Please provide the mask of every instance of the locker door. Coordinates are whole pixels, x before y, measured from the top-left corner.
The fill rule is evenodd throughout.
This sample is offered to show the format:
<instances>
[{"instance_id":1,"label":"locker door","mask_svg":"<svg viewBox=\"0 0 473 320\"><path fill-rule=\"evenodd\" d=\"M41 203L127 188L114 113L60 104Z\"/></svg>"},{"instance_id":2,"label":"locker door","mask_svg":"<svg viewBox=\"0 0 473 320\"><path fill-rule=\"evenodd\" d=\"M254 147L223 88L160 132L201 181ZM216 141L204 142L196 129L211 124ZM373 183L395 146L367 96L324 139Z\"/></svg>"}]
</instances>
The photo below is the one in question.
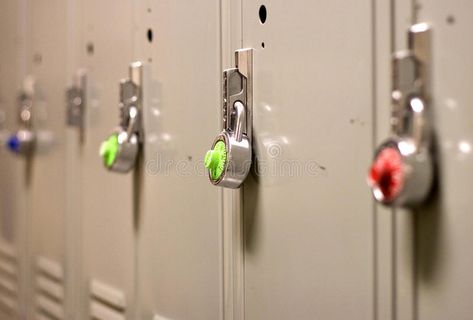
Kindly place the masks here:
<instances>
[{"instance_id":1,"label":"locker door","mask_svg":"<svg viewBox=\"0 0 473 320\"><path fill-rule=\"evenodd\" d=\"M148 104L145 109L145 135L143 172L140 186L142 194L138 230L139 301L140 319L173 319L204 320L221 319L222 304L221 287L221 203L219 190L207 182L202 159L214 136L219 131L220 99L220 78L219 1L143 1L138 8L136 14L139 28L135 36L136 46L141 49L137 58L149 64L152 80L146 92Z\"/></svg>"},{"instance_id":2,"label":"locker door","mask_svg":"<svg viewBox=\"0 0 473 320\"><path fill-rule=\"evenodd\" d=\"M344 1L306 2L296 4L277 0L266 1L264 10L259 1L243 1L243 46L255 48L254 65L254 149L258 174L253 174L244 184L244 231L245 319L346 319L373 319L374 274L373 203L365 184L365 177L371 156L373 140L372 23L371 1L348 2Z\"/></svg>"},{"instance_id":3,"label":"locker door","mask_svg":"<svg viewBox=\"0 0 473 320\"><path fill-rule=\"evenodd\" d=\"M399 232L403 234L410 231L412 235L408 249L416 253L414 261L403 253L401 263L410 266L409 277L412 283L412 303L411 318L420 320L453 319L470 319L473 312L471 297L473 290L471 271L473 264L470 245L473 222L471 218L471 198L469 194L473 182L469 179L473 164L473 160L471 146L473 142L472 109L473 94L470 89L473 78L472 45L467 39L471 38L473 3L466 1L450 1L445 3L432 1L414 1L416 10L414 22L428 22L432 27L432 104L433 126L436 139L435 144L438 169L437 184L429 202L417 209L406 213L412 217L409 224L399 225ZM401 28L398 20L396 30ZM399 312L404 312L401 305Z\"/></svg>"},{"instance_id":4,"label":"locker door","mask_svg":"<svg viewBox=\"0 0 473 320\"><path fill-rule=\"evenodd\" d=\"M25 70L25 12L23 11L24 1L1 1L0 6L0 28L3 32L3 37L0 46L0 135L1 142L0 153L0 161L2 165L0 180L0 319L17 319L25 317L26 245L26 206L25 161L9 153L4 146L8 130L16 129L17 123L17 95Z\"/></svg>"},{"instance_id":5,"label":"locker door","mask_svg":"<svg viewBox=\"0 0 473 320\"><path fill-rule=\"evenodd\" d=\"M82 12L80 56L81 66L87 70L86 107L86 126L83 144L81 148L81 202L82 222L81 226L82 248L82 271L83 277L81 285L83 309L81 319L133 319L134 291L135 284L133 221L133 198L132 175L109 172L104 166L99 155L99 148L102 142L119 123L119 81L128 76L128 66L133 57L132 31L133 1L129 0L98 1L88 0L82 2Z\"/></svg>"},{"instance_id":6,"label":"locker door","mask_svg":"<svg viewBox=\"0 0 473 320\"><path fill-rule=\"evenodd\" d=\"M392 312L390 316L393 319L415 319L414 308L415 301L414 295L415 289L413 280L415 267L414 262L416 253L413 246L414 236L414 221L415 217L410 210L403 208L389 208L377 204L377 220L390 220L389 228L385 222L385 228L378 228L378 239L389 237L385 249L391 256L385 260L386 266L389 260L392 277L391 282L387 287L379 288L379 293L383 289L391 288L392 296L392 302L390 306ZM378 87L376 109L377 119L376 140L378 144L385 140L388 134L390 126L389 120L391 109L392 69L392 53L408 49L407 29L416 22L413 0L396 0L390 8L391 12L390 17L383 18L378 15L378 23L385 23L390 20L389 35L390 42L389 50L377 51L377 69L379 73L377 80ZM378 250L378 256L381 261L381 256ZM381 35L376 39L379 43ZM377 301L382 301L380 296Z\"/></svg>"},{"instance_id":7,"label":"locker door","mask_svg":"<svg viewBox=\"0 0 473 320\"><path fill-rule=\"evenodd\" d=\"M375 313L378 319L413 319L413 285L412 276L414 252L412 246L413 232L412 227L412 216L407 209L399 208L394 208L376 203L375 208L375 274ZM375 89L374 106L375 110L374 115L375 122L374 135L375 149L390 137L393 74L392 63L393 52L407 50L407 30L414 23L413 16L413 3L409 0L398 0L394 2L384 1L377 2L374 6L374 31L373 35L374 43L374 79Z\"/></svg>"},{"instance_id":8,"label":"locker door","mask_svg":"<svg viewBox=\"0 0 473 320\"><path fill-rule=\"evenodd\" d=\"M34 122L34 129L36 133L36 148L28 168L29 198L30 229L31 261L32 275L30 279L31 297L30 318L62 319L66 318L64 305L65 299L65 237L66 197L65 188L66 184L65 129L64 86L66 82L67 42L67 2L53 0L45 2L29 2L30 30L31 34L30 71L35 80L34 84L33 105L31 114Z\"/></svg>"}]
</instances>

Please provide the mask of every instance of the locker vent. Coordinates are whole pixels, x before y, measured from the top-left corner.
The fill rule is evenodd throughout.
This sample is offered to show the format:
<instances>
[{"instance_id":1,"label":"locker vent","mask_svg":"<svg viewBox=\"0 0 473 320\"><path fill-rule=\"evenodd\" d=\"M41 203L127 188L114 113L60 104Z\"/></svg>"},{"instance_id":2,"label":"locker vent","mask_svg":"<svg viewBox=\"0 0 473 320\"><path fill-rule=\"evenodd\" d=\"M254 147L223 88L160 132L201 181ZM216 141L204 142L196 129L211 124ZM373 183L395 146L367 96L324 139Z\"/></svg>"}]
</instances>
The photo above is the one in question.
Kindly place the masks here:
<instances>
[{"instance_id":1,"label":"locker vent","mask_svg":"<svg viewBox=\"0 0 473 320\"><path fill-rule=\"evenodd\" d=\"M9 245L2 243L0 246L0 309L11 316L18 314L18 303L19 293L18 282L19 278L17 253L15 249Z\"/></svg>"},{"instance_id":2,"label":"locker vent","mask_svg":"<svg viewBox=\"0 0 473 320\"><path fill-rule=\"evenodd\" d=\"M60 264L44 257L38 257L36 264L36 275L35 280L36 296L37 318L43 320L64 320L64 284L63 286L64 278L63 269Z\"/></svg>"},{"instance_id":3,"label":"locker vent","mask_svg":"<svg viewBox=\"0 0 473 320\"><path fill-rule=\"evenodd\" d=\"M93 320L125 320L126 318L125 314L126 308L126 299L125 295L122 291L118 290L96 280L92 280L90 284L90 318Z\"/></svg>"}]
</instances>

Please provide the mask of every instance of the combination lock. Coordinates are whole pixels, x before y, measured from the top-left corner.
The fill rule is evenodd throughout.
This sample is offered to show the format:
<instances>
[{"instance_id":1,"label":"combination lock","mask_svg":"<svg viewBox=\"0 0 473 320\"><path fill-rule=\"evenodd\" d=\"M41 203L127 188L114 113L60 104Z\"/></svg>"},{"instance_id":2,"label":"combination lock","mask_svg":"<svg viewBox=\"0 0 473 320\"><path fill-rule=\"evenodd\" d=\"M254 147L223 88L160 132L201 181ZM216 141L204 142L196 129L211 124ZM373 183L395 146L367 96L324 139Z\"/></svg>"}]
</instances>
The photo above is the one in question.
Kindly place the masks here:
<instances>
[{"instance_id":1,"label":"combination lock","mask_svg":"<svg viewBox=\"0 0 473 320\"><path fill-rule=\"evenodd\" d=\"M143 64L140 62L135 62L130 65L129 71L130 75L128 79L125 79L120 82L120 102L119 106L120 116L120 122L113 132L102 144L100 148L100 153L104 165L108 170L121 173L125 173L131 171L135 166L143 136L141 120L143 80Z\"/></svg>"},{"instance_id":2,"label":"combination lock","mask_svg":"<svg viewBox=\"0 0 473 320\"><path fill-rule=\"evenodd\" d=\"M235 56L236 68L226 69L223 74L222 132L214 139L211 149L206 153L205 160L205 166L208 170L208 175L210 182L214 185L231 188L238 188L245 180L250 170L252 158L252 123L253 49L242 49L236 51Z\"/></svg>"},{"instance_id":3,"label":"combination lock","mask_svg":"<svg viewBox=\"0 0 473 320\"><path fill-rule=\"evenodd\" d=\"M19 155L28 157L32 154L35 148L36 140L36 135L33 129L33 109L34 101L35 81L33 77L29 76L24 80L22 88L18 97L19 108L18 111L18 117L19 129L8 137L6 144L7 148L14 153Z\"/></svg>"},{"instance_id":4,"label":"combination lock","mask_svg":"<svg viewBox=\"0 0 473 320\"><path fill-rule=\"evenodd\" d=\"M428 115L430 104L430 96L429 87L431 60L430 53L430 28L425 22L411 26L408 33L408 50L395 53L392 64L393 70L393 80L391 126L391 137L377 149L368 177L368 181L375 199L381 203L389 206L410 207L421 204L427 198L433 184L434 168L432 156L432 136Z\"/></svg>"}]
</instances>

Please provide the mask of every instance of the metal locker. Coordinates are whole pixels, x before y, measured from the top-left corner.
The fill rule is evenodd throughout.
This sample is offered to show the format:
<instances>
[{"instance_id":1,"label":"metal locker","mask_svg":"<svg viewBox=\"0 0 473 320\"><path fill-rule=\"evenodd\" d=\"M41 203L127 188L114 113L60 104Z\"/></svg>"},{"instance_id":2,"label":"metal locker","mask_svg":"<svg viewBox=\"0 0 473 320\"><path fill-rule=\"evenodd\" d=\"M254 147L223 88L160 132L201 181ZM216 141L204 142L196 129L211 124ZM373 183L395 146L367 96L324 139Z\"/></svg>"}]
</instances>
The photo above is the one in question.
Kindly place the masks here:
<instances>
[{"instance_id":1,"label":"metal locker","mask_svg":"<svg viewBox=\"0 0 473 320\"><path fill-rule=\"evenodd\" d=\"M120 121L120 80L128 77L128 69L133 57L133 0L111 1L97 1L87 0L80 2L80 11L82 19L80 25L79 65L85 72L84 94L85 98L82 140L80 150L80 168L81 256L80 307L78 319L134 319L135 279L134 198L133 173L121 174L105 169L99 154L99 149L104 139L109 135ZM80 127L75 127L76 131L81 131Z\"/></svg>"},{"instance_id":2,"label":"metal locker","mask_svg":"<svg viewBox=\"0 0 473 320\"><path fill-rule=\"evenodd\" d=\"M0 181L0 284L0 319L18 319L26 317L27 263L27 249L26 236L27 218L26 205L25 160L12 155L4 148L9 132L17 127L18 91L26 72L25 47L25 22L24 1L3 1L0 5L0 30L4 30L0 51L0 159L2 166Z\"/></svg>"},{"instance_id":3,"label":"metal locker","mask_svg":"<svg viewBox=\"0 0 473 320\"><path fill-rule=\"evenodd\" d=\"M470 228L472 223L468 213L469 209L468 190L472 187L467 173L472 167L471 152L472 130L469 105L473 98L468 87L472 68L470 60L472 49L470 42L465 40L471 23L472 4L464 1L451 1L447 3L437 3L433 1L400 1L395 4L397 16L393 24L395 50L404 49L406 30L410 24L425 22L431 27L430 55L432 71L430 81L431 98L429 123L434 133L434 152L436 168L436 180L430 197L422 204L414 208L395 211L395 235L393 245L396 255L394 279L397 287L395 294L399 301L394 307L394 314L403 319L470 319L473 311L470 297L473 289L470 271L473 264L468 244L471 235Z\"/></svg>"},{"instance_id":4,"label":"metal locker","mask_svg":"<svg viewBox=\"0 0 473 320\"><path fill-rule=\"evenodd\" d=\"M209 143L219 126L221 67L220 62L219 1L143 1L137 7L136 14L138 27L135 36L138 59L148 64L150 71L148 85L145 89L144 126L145 131L143 172L140 184L140 214L138 218L137 237L138 259L138 296L139 319L176 319L201 320L222 319L221 192L207 182L202 160Z\"/></svg>"},{"instance_id":5,"label":"metal locker","mask_svg":"<svg viewBox=\"0 0 473 320\"><path fill-rule=\"evenodd\" d=\"M365 175L373 145L373 106L372 1L349 3L340 1L292 3L281 1L266 1L263 5L255 1L242 1L242 48L254 48L253 129L254 165L256 172L249 176L243 186L243 235L244 251L243 278L244 288L236 289L236 294L245 296L239 307L246 319L342 319L349 315L353 319L374 319L374 226L373 203L365 185Z\"/></svg>"}]
</instances>

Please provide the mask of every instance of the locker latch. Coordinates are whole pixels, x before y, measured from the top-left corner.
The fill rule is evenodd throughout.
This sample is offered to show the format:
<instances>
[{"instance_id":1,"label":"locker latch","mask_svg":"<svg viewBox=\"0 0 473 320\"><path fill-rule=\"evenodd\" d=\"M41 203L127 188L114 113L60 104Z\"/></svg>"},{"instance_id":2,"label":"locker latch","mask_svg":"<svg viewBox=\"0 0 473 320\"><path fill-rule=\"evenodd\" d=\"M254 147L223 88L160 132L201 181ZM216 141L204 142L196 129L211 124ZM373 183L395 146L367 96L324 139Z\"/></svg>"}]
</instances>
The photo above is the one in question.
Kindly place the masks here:
<instances>
[{"instance_id":1,"label":"locker latch","mask_svg":"<svg viewBox=\"0 0 473 320\"><path fill-rule=\"evenodd\" d=\"M141 120L143 80L143 64L140 62L135 62L130 65L129 72L129 78L121 80L120 85L120 101L119 106L120 118L120 122L113 132L102 144L100 148L100 153L105 167L112 171L123 173L128 172L134 168L143 136Z\"/></svg>"},{"instance_id":2,"label":"locker latch","mask_svg":"<svg viewBox=\"0 0 473 320\"><path fill-rule=\"evenodd\" d=\"M66 119L67 125L71 127L77 127L80 132L80 140L83 140L84 127L85 121L86 99L86 73L84 70L80 70L73 76L73 84L67 89L66 94L66 104L67 102Z\"/></svg>"},{"instance_id":3,"label":"locker latch","mask_svg":"<svg viewBox=\"0 0 473 320\"><path fill-rule=\"evenodd\" d=\"M235 68L228 69L223 72L222 131L215 139L210 150L207 153L205 157L205 165L208 170L208 175L212 184L224 187L233 188L237 188L243 183L249 172L251 166L252 156L252 107L253 65L253 49L242 49L235 52Z\"/></svg>"},{"instance_id":4,"label":"locker latch","mask_svg":"<svg viewBox=\"0 0 473 320\"><path fill-rule=\"evenodd\" d=\"M428 114L430 105L431 50L430 45L431 29L427 24L421 23L412 26L408 32L408 50L395 53L392 61L393 87L392 92L391 137L378 148L368 176L368 181L375 199L385 205L406 207L418 205L426 199L432 187L434 172L431 145L432 136Z\"/></svg>"},{"instance_id":5,"label":"locker latch","mask_svg":"<svg viewBox=\"0 0 473 320\"><path fill-rule=\"evenodd\" d=\"M36 135L33 130L33 112L35 84L34 77L28 76L24 81L20 92L18 96L18 119L19 129L8 137L6 144L9 150L16 154L24 156L30 156L33 152L35 147Z\"/></svg>"}]
</instances>

